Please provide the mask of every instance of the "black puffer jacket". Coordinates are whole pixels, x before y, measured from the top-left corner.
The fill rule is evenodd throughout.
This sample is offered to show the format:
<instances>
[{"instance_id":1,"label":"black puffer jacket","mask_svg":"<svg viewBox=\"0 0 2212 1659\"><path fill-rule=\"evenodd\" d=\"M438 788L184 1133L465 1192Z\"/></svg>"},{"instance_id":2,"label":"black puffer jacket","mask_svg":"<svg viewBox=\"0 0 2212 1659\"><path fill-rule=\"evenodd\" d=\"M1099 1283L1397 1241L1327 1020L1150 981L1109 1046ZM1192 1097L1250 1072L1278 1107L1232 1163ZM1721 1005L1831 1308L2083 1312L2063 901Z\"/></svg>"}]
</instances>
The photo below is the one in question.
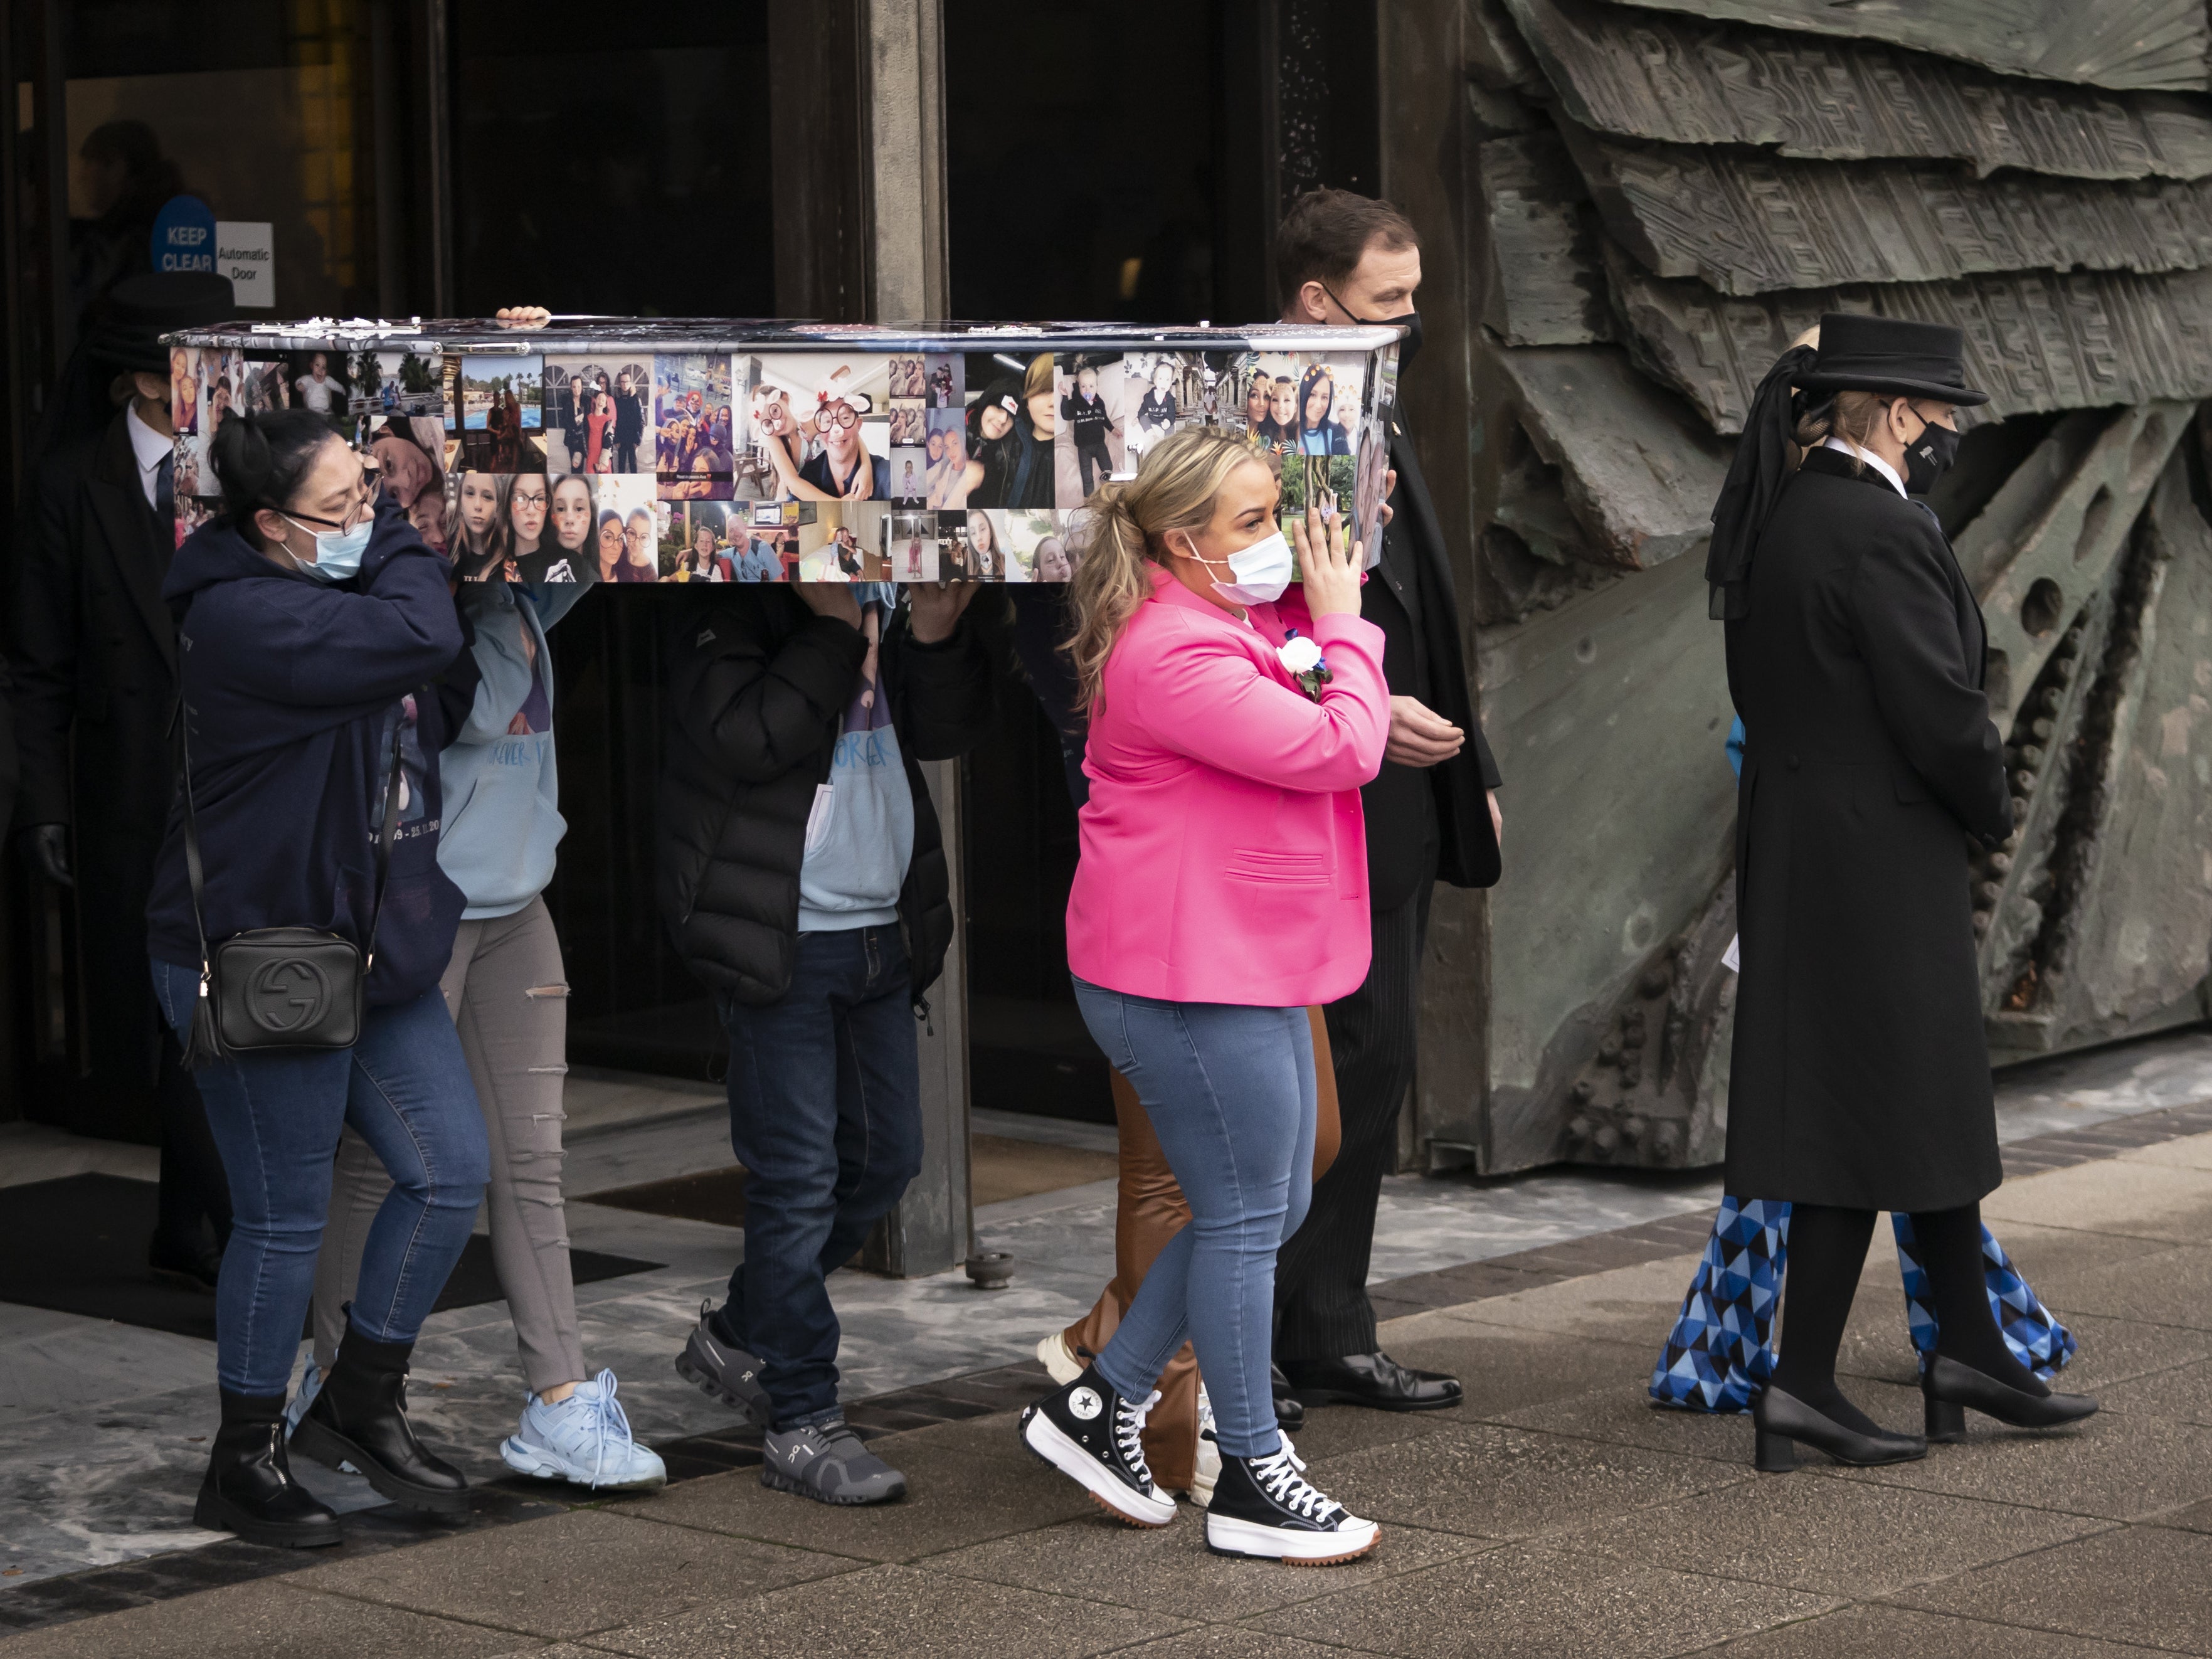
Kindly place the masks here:
<instances>
[{"instance_id":1,"label":"black puffer jacket","mask_svg":"<svg viewBox=\"0 0 2212 1659\"><path fill-rule=\"evenodd\" d=\"M844 622L815 616L787 586L728 587L704 605L672 609L665 653L672 721L659 786L657 884L659 906L679 955L706 985L748 1005L772 1004L786 993L793 978L805 830L817 786L827 781L839 727L866 653L864 635ZM915 805L915 847L897 905L918 1002L939 974L954 931L947 866L937 817L916 763L959 757L987 736L994 718L991 660L975 625L965 617L948 641L927 647L911 637L903 609L881 645L880 671Z\"/></svg>"}]
</instances>

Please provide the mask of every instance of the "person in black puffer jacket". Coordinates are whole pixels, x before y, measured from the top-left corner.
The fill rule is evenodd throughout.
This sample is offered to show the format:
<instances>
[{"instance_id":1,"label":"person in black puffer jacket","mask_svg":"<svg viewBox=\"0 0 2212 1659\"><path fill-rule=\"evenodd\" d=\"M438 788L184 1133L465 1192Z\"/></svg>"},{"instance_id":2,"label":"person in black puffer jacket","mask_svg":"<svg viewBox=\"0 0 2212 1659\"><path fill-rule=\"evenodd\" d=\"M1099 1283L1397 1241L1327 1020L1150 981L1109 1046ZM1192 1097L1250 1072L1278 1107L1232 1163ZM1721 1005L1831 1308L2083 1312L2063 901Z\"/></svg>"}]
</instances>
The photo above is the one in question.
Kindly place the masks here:
<instances>
[{"instance_id":1,"label":"person in black puffer jacket","mask_svg":"<svg viewBox=\"0 0 2212 1659\"><path fill-rule=\"evenodd\" d=\"M945 851L917 762L957 758L984 738L994 716L991 657L967 611L975 585L909 586L910 608L894 610L898 590L880 583L734 587L671 617L665 650L672 722L659 788L658 901L679 955L714 994L732 1044L728 1080L733 1151L747 1171L744 1253L722 1308L705 1311L677 1364L679 1373L769 1430L763 1484L836 1504L881 1502L902 1495L904 1478L866 1451L844 1424L837 1400L839 1330L824 1276L850 1258L920 1168L918 1021L954 933Z\"/></svg>"}]
</instances>

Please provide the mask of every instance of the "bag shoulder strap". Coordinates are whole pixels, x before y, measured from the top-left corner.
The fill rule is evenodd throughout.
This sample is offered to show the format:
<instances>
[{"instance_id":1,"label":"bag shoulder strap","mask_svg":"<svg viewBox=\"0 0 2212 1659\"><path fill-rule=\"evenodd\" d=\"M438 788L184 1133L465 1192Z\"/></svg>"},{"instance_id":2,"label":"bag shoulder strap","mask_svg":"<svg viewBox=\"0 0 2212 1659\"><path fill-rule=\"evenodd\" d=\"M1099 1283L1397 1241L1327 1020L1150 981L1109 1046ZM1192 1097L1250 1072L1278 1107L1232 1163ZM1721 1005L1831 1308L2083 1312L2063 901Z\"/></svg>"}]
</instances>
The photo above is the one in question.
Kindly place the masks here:
<instances>
[{"instance_id":1,"label":"bag shoulder strap","mask_svg":"<svg viewBox=\"0 0 2212 1659\"><path fill-rule=\"evenodd\" d=\"M172 720L176 731L184 811L185 850L189 889L202 959L203 981L212 973L204 916L204 865L198 837L191 775L188 736L189 716L181 682ZM371 919L362 949L364 975L373 967L374 945L388 875L390 854L398 823L405 719L403 702L395 720L392 754L385 781L385 810L375 848L375 884ZM430 694L428 686L417 689L418 719L422 699Z\"/></svg>"}]
</instances>

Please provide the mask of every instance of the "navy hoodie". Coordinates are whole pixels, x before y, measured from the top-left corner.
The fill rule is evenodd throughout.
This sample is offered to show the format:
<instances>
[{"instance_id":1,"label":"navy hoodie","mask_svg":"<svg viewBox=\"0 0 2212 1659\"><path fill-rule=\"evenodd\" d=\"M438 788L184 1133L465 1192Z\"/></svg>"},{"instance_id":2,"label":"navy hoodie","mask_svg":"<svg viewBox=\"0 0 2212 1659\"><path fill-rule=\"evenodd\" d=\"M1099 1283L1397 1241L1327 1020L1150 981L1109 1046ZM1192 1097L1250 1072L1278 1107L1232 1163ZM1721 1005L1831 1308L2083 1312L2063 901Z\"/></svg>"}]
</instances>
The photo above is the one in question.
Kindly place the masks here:
<instances>
[{"instance_id":1,"label":"navy hoodie","mask_svg":"<svg viewBox=\"0 0 2212 1659\"><path fill-rule=\"evenodd\" d=\"M441 801L436 758L445 742L437 697L414 694L441 674L464 647L445 560L428 548L389 495L381 501L358 576L331 585L272 562L221 520L196 531L175 553L163 592L181 614L179 666L210 943L252 929L295 926L328 931L362 945L374 898L374 836L380 825L395 720L402 728L402 804L366 1000L374 1006L407 1002L438 983L448 960L465 898L436 863ZM173 808L149 903L149 951L157 959L196 969L201 956L185 866L181 794Z\"/></svg>"}]
</instances>

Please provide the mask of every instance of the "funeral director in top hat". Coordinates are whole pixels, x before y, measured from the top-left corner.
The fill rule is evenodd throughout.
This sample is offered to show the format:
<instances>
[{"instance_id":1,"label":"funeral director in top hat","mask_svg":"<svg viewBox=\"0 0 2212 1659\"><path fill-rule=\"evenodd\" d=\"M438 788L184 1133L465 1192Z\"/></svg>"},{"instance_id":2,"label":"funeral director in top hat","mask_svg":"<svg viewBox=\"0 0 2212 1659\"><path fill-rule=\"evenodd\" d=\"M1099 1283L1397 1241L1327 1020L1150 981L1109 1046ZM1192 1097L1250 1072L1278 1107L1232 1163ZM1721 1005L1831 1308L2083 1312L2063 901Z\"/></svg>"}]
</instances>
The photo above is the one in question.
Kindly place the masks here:
<instances>
[{"instance_id":1,"label":"funeral director in top hat","mask_svg":"<svg viewBox=\"0 0 2212 1659\"><path fill-rule=\"evenodd\" d=\"M1957 452L1956 408L1987 401L1965 382L1961 331L1948 325L1832 313L1812 344L1788 351L1763 382L1716 511L1708 571L1715 616L1725 621L1729 685L1748 739L1740 783L1736 855L1741 962L1731 1077L1725 1189L1793 1204L1780 1364L1754 1407L1759 1469L1791 1468L1797 1441L1850 1464L1887 1463L1925 1455L1926 1438L1877 1426L1841 1394L1833 1366L1877 1211L1907 1212L1924 1254L1940 1335L1923 1376L1927 1439L1957 1439L1967 1407L2016 1426L2048 1427L2090 1414L2096 1401L2050 1391L2006 1349L1984 1286L1978 1201L2002 1182L1971 918L1966 837L1995 847L2014 829L2000 742L1984 690L1985 637L1979 609L1933 511L1919 501Z\"/></svg>"}]
</instances>

